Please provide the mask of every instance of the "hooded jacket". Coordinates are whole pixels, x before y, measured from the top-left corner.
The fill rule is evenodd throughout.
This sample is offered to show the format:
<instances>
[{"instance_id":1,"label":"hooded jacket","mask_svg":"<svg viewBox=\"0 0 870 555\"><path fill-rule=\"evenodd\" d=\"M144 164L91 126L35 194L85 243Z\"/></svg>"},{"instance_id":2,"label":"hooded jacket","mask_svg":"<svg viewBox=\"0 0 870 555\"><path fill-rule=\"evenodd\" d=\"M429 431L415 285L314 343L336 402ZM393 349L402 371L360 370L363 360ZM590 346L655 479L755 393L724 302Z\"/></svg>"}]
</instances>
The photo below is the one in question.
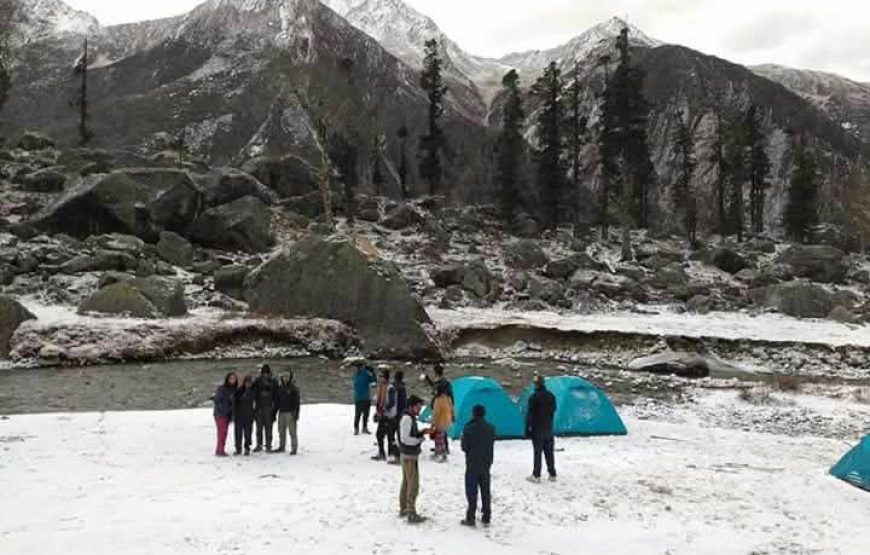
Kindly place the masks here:
<instances>
[{"instance_id":1,"label":"hooded jacket","mask_svg":"<svg viewBox=\"0 0 870 555\"><path fill-rule=\"evenodd\" d=\"M549 439L553 437L553 422L556 409L556 397L544 387L540 386L530 398L526 420L526 430L528 435L533 438L540 439Z\"/></svg>"},{"instance_id":2,"label":"hooded jacket","mask_svg":"<svg viewBox=\"0 0 870 555\"><path fill-rule=\"evenodd\" d=\"M291 381L287 380L283 380L277 391L277 408L280 413L290 413L294 414L298 417L300 409L300 393L298 387Z\"/></svg>"},{"instance_id":3,"label":"hooded jacket","mask_svg":"<svg viewBox=\"0 0 870 555\"><path fill-rule=\"evenodd\" d=\"M213 397L214 407L213 413L215 417L223 417L228 418L232 417L233 411L233 390L229 387L225 385L222 385L217 388Z\"/></svg>"},{"instance_id":4,"label":"hooded jacket","mask_svg":"<svg viewBox=\"0 0 870 555\"><path fill-rule=\"evenodd\" d=\"M255 400L253 387L247 387L241 386L235 392L233 398L233 413L236 420L250 420L254 418L255 410Z\"/></svg>"},{"instance_id":5,"label":"hooded jacket","mask_svg":"<svg viewBox=\"0 0 870 555\"><path fill-rule=\"evenodd\" d=\"M474 417L464 428L461 441L461 446L466 455L466 472L472 474L489 474L494 458L494 445L496 437L495 428L483 418Z\"/></svg>"}]
</instances>

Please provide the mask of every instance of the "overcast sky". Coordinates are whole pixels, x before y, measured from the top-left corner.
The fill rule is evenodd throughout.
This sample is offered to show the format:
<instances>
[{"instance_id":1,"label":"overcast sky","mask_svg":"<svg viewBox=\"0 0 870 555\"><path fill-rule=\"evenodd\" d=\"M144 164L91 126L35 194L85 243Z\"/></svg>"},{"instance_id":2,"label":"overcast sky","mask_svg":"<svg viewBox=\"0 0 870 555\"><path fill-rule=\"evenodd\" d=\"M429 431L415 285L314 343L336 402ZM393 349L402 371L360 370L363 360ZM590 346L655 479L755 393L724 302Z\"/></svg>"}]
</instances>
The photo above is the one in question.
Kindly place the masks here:
<instances>
[{"instance_id":1,"label":"overcast sky","mask_svg":"<svg viewBox=\"0 0 870 555\"><path fill-rule=\"evenodd\" d=\"M465 49L473 53L496 56L515 51L556 46L595 24L614 15L626 18L654 38L667 42L681 44L744 64L774 63L797 67L830 71L870 83L870 0L607 0L405 0L411 5L434 19L442 29ZM69 4L92 13L104 24L157 18L184 13L202 0L151 0L141 1L99 0L66 0Z\"/></svg>"}]
</instances>

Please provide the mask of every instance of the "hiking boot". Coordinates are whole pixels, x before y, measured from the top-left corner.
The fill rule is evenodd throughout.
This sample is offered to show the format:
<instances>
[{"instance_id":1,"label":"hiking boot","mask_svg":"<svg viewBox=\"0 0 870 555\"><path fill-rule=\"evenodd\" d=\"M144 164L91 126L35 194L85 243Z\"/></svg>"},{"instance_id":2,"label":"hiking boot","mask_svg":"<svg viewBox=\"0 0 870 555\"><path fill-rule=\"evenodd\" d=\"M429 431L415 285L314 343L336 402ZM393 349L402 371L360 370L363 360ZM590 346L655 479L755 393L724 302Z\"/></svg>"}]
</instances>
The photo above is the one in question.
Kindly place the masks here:
<instances>
[{"instance_id":1,"label":"hiking boot","mask_svg":"<svg viewBox=\"0 0 870 555\"><path fill-rule=\"evenodd\" d=\"M281 453L285 452L286 449L284 447L280 447L271 452L276 453Z\"/></svg>"},{"instance_id":2,"label":"hiking boot","mask_svg":"<svg viewBox=\"0 0 870 555\"><path fill-rule=\"evenodd\" d=\"M365 435L372 435L372 433L366 428L364 428L362 432Z\"/></svg>"},{"instance_id":3,"label":"hiking boot","mask_svg":"<svg viewBox=\"0 0 870 555\"><path fill-rule=\"evenodd\" d=\"M297 451L298 450L292 450L290 453L291 456L296 456L298 454Z\"/></svg>"},{"instance_id":4,"label":"hiking boot","mask_svg":"<svg viewBox=\"0 0 870 555\"><path fill-rule=\"evenodd\" d=\"M373 457L372 455L371 460L376 461L385 461L386 459L386 455L384 454L379 454L374 456Z\"/></svg>"},{"instance_id":5,"label":"hiking boot","mask_svg":"<svg viewBox=\"0 0 870 555\"><path fill-rule=\"evenodd\" d=\"M246 449L244 452L244 456L250 456L251 452L250 449Z\"/></svg>"},{"instance_id":6,"label":"hiking boot","mask_svg":"<svg viewBox=\"0 0 870 555\"><path fill-rule=\"evenodd\" d=\"M359 435L359 430L357 429L354 430L354 435L357 436Z\"/></svg>"},{"instance_id":7,"label":"hiking boot","mask_svg":"<svg viewBox=\"0 0 870 555\"><path fill-rule=\"evenodd\" d=\"M540 484L541 482L541 478L539 477L534 476L530 476L525 479L529 482L536 484Z\"/></svg>"},{"instance_id":8,"label":"hiking boot","mask_svg":"<svg viewBox=\"0 0 870 555\"><path fill-rule=\"evenodd\" d=\"M409 515L410 513L407 511L403 511L405 510L398 512L398 517L406 519Z\"/></svg>"},{"instance_id":9,"label":"hiking boot","mask_svg":"<svg viewBox=\"0 0 870 555\"><path fill-rule=\"evenodd\" d=\"M471 527L471 528L476 527L476 524L474 520L470 520L466 518L459 522L462 526Z\"/></svg>"},{"instance_id":10,"label":"hiking boot","mask_svg":"<svg viewBox=\"0 0 870 555\"><path fill-rule=\"evenodd\" d=\"M235 450L233 454L234 456L238 456L241 455L241 451L239 450Z\"/></svg>"},{"instance_id":11,"label":"hiking boot","mask_svg":"<svg viewBox=\"0 0 870 555\"><path fill-rule=\"evenodd\" d=\"M263 447L258 445L253 450L254 453L258 453L263 451Z\"/></svg>"},{"instance_id":12,"label":"hiking boot","mask_svg":"<svg viewBox=\"0 0 870 555\"><path fill-rule=\"evenodd\" d=\"M548 478L550 482L555 482L557 481L557 477L556 475L552 475Z\"/></svg>"},{"instance_id":13,"label":"hiking boot","mask_svg":"<svg viewBox=\"0 0 870 555\"><path fill-rule=\"evenodd\" d=\"M409 513L407 519L409 524L419 524L424 522L428 519L416 513Z\"/></svg>"},{"instance_id":14,"label":"hiking boot","mask_svg":"<svg viewBox=\"0 0 870 555\"><path fill-rule=\"evenodd\" d=\"M486 527L487 527L490 525L491 521L492 520L488 517L483 517L481 521L483 526Z\"/></svg>"},{"instance_id":15,"label":"hiking boot","mask_svg":"<svg viewBox=\"0 0 870 555\"><path fill-rule=\"evenodd\" d=\"M226 457L228 456L227 453L223 452L217 452L216 455L218 457Z\"/></svg>"}]
</instances>

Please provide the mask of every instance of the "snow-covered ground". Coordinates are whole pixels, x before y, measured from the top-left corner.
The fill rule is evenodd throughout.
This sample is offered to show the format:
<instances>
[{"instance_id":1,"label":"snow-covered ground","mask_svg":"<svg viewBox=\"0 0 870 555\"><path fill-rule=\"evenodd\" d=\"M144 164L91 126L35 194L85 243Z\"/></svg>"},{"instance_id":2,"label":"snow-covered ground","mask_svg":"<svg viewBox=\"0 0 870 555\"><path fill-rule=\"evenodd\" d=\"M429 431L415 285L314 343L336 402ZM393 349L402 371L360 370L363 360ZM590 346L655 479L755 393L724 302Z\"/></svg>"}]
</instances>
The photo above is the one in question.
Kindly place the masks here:
<instances>
[{"instance_id":1,"label":"snow-covered ground","mask_svg":"<svg viewBox=\"0 0 870 555\"><path fill-rule=\"evenodd\" d=\"M606 331L659 336L683 336L697 338L717 338L722 339L822 344L834 346L847 346L870 347L870 326L841 324L834 321L798 319L777 314L750 315L745 313L723 312L704 314L683 314L662 310L652 314L624 312L589 314L564 314L556 312L518 312L495 309L460 308L447 310L431 306L426 309L435 324L441 329L492 328L509 325L520 325L550 329L585 332Z\"/></svg>"},{"instance_id":2,"label":"snow-covered ground","mask_svg":"<svg viewBox=\"0 0 870 555\"><path fill-rule=\"evenodd\" d=\"M461 457L455 456L446 466L423 460L420 510L433 520L414 529L396 517L399 469L369 461L371 438L350 435L351 407L305 406L300 424L301 455L268 455L220 460L212 456L213 427L210 411L13 416L0 421L0 553L9 554L304 553L438 553L733 554L866 554L870 539L870 494L831 478L826 472L849 447L845 442L811 437L796 438L665 423L626 415L628 437L558 440L557 460L561 475L558 484L531 485L523 480L529 471L530 447L526 442L498 443L494 471L495 521L491 529L466 530L457 525L464 508Z\"/></svg>"}]
</instances>

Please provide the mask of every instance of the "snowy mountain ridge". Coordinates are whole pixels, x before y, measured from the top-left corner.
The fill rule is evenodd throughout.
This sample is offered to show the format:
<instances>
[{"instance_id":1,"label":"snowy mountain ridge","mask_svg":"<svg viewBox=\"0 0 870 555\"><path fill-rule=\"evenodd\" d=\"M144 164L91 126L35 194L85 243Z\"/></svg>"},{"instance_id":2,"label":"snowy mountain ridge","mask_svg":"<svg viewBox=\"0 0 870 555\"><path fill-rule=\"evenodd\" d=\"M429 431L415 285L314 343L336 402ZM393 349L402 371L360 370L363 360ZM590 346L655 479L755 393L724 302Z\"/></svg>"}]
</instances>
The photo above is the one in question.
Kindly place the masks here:
<instances>
[{"instance_id":1,"label":"snowy mountain ridge","mask_svg":"<svg viewBox=\"0 0 870 555\"><path fill-rule=\"evenodd\" d=\"M17 14L17 28L22 40L26 42L34 42L59 36L72 35L85 35L98 33L101 28L97 19L84 11L74 9L60 0L19 0L20 8Z\"/></svg>"}]
</instances>

